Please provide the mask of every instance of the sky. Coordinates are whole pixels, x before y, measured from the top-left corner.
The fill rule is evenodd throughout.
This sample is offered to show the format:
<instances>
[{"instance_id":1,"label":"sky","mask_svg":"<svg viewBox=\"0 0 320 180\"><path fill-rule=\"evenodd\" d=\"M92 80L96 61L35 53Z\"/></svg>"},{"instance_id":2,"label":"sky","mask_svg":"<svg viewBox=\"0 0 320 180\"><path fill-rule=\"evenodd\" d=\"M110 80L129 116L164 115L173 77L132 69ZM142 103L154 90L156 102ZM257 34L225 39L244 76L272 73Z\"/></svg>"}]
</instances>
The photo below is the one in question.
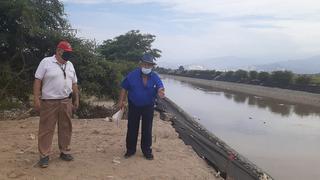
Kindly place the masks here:
<instances>
[{"instance_id":1,"label":"sky","mask_svg":"<svg viewBox=\"0 0 320 180\"><path fill-rule=\"evenodd\" d=\"M320 55L320 1L315 0L194 0L62 0L65 5L65 11L73 29L78 29L78 37L96 40L99 44L104 40L111 39L132 30L139 30L143 33L148 33L156 35L156 40L152 47L162 50L162 56L158 61L160 65L170 64L189 63L221 57L232 56L241 58L254 59L257 64L266 64L271 62L305 58Z\"/></svg>"}]
</instances>

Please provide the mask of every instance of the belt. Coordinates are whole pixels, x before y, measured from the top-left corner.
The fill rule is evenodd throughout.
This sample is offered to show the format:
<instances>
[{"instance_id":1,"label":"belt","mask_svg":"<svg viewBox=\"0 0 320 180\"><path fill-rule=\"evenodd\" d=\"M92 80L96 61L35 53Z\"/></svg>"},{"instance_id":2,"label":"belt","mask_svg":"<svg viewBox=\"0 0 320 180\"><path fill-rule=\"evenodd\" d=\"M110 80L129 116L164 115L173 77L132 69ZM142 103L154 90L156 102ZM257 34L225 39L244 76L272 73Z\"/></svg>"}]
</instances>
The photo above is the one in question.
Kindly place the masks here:
<instances>
[{"instance_id":1,"label":"belt","mask_svg":"<svg viewBox=\"0 0 320 180\"><path fill-rule=\"evenodd\" d=\"M59 101L68 99L72 99L68 97L65 98L61 99L40 99L43 101Z\"/></svg>"},{"instance_id":2,"label":"belt","mask_svg":"<svg viewBox=\"0 0 320 180\"><path fill-rule=\"evenodd\" d=\"M67 99L71 99L73 94L71 92L68 97L60 99L41 99L44 101L58 101Z\"/></svg>"}]
</instances>

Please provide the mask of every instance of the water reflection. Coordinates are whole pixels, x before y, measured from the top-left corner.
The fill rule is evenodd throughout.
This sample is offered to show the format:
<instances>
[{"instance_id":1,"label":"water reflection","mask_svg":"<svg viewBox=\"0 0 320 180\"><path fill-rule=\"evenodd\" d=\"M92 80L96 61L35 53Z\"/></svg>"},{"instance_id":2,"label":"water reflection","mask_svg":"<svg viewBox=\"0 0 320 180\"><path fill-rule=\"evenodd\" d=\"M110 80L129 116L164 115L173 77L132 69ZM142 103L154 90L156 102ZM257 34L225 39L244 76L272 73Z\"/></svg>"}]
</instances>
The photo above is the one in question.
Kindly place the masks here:
<instances>
[{"instance_id":1,"label":"water reflection","mask_svg":"<svg viewBox=\"0 0 320 180\"><path fill-rule=\"evenodd\" d=\"M232 90L223 90L189 83L185 83L172 79L164 79L167 90L167 96L175 102L187 112L196 117L198 122L211 132L222 139L233 148L255 163L260 167L271 174L276 179L290 180L313 179L319 179L320 173L317 166L320 162L319 150L320 148L319 140L320 136L320 108L299 104L295 104L270 98L266 98L243 93L239 93Z\"/></svg>"},{"instance_id":2,"label":"water reflection","mask_svg":"<svg viewBox=\"0 0 320 180\"><path fill-rule=\"evenodd\" d=\"M306 116L313 115L320 116L320 108L304 105L299 104L295 104L288 102L280 100L270 98L266 98L253 95L251 95L230 90L223 90L215 88L208 86L200 85L182 81L179 81L183 84L191 87L205 92L208 93L220 96L223 92L223 96L237 103L247 104L250 106L255 106L262 109L267 109L271 112L278 114L285 117L289 116L292 113L294 113L300 117L304 117Z\"/></svg>"},{"instance_id":3,"label":"water reflection","mask_svg":"<svg viewBox=\"0 0 320 180\"><path fill-rule=\"evenodd\" d=\"M239 103L245 103L248 97L249 96L247 96L240 94L234 94L233 98L234 102Z\"/></svg>"}]
</instances>

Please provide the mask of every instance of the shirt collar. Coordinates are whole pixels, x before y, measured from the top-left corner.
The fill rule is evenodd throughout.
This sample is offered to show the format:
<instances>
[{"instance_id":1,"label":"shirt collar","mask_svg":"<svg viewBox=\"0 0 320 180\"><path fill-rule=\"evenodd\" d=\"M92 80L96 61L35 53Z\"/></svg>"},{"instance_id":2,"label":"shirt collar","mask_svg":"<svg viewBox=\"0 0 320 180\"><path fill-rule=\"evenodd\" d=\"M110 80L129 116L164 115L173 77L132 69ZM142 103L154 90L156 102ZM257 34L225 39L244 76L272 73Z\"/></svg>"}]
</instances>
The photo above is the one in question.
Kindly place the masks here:
<instances>
[{"instance_id":1,"label":"shirt collar","mask_svg":"<svg viewBox=\"0 0 320 180\"><path fill-rule=\"evenodd\" d=\"M56 63L60 64L57 59L55 54L54 56L53 54L52 58L52 62L55 63ZM68 64L70 62L68 61L64 64Z\"/></svg>"}]
</instances>

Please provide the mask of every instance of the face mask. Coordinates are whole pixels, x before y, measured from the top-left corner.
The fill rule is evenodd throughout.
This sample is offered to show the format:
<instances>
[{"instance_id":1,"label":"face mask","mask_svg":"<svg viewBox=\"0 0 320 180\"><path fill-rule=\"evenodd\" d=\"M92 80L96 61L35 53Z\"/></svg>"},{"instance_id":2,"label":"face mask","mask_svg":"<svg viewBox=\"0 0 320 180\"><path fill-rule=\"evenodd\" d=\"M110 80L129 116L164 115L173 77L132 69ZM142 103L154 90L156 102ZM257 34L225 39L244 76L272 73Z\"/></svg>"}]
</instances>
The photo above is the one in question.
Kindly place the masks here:
<instances>
[{"instance_id":1,"label":"face mask","mask_svg":"<svg viewBox=\"0 0 320 180\"><path fill-rule=\"evenodd\" d=\"M62 56L61 56L63 60L67 61L71 59L72 57L72 53L70 52L63 52Z\"/></svg>"},{"instance_id":2,"label":"face mask","mask_svg":"<svg viewBox=\"0 0 320 180\"><path fill-rule=\"evenodd\" d=\"M147 74L146 75L150 73L151 73L152 69L150 68L146 68L142 67L142 69L141 69L143 74Z\"/></svg>"}]
</instances>

